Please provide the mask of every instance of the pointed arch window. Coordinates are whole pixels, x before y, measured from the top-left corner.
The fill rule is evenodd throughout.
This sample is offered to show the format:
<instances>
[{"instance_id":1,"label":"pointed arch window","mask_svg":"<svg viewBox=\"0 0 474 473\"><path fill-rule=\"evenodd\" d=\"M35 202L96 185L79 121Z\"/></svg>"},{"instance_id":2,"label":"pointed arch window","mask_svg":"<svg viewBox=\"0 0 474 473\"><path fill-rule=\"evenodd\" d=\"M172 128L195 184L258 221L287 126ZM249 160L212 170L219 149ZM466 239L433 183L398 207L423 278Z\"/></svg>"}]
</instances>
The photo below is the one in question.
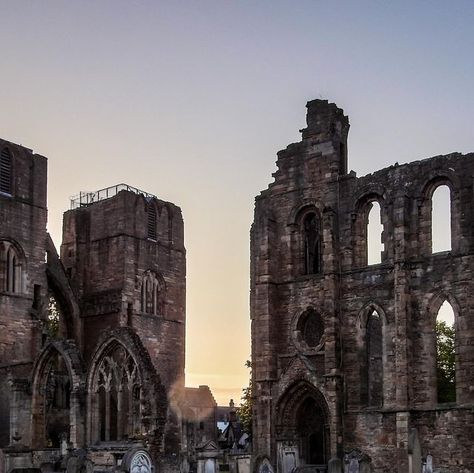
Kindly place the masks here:
<instances>
[{"instance_id":1,"label":"pointed arch window","mask_svg":"<svg viewBox=\"0 0 474 473\"><path fill-rule=\"evenodd\" d=\"M164 283L161 277L151 271L147 271L142 278L141 287L141 301L140 305L142 313L157 315L163 315L164 311Z\"/></svg>"},{"instance_id":2,"label":"pointed arch window","mask_svg":"<svg viewBox=\"0 0 474 473\"><path fill-rule=\"evenodd\" d=\"M303 228L302 228L304 244L304 274L308 275L321 273L322 268L321 247L321 229L320 220L315 212L309 212L304 216L302 224Z\"/></svg>"},{"instance_id":3,"label":"pointed arch window","mask_svg":"<svg viewBox=\"0 0 474 473\"><path fill-rule=\"evenodd\" d=\"M45 353L43 352L34 377L33 388L32 411L33 446L37 448L51 447L59 449L62 439L74 443L77 439L74 424L76 424L74 409L71 409L72 381L68 365L62 353L50 345Z\"/></svg>"},{"instance_id":4,"label":"pointed arch window","mask_svg":"<svg viewBox=\"0 0 474 473\"><path fill-rule=\"evenodd\" d=\"M367 320L366 331L367 368L367 399L369 407L381 407L383 403L383 322L381 316L375 309L372 308Z\"/></svg>"},{"instance_id":5,"label":"pointed arch window","mask_svg":"<svg viewBox=\"0 0 474 473\"><path fill-rule=\"evenodd\" d=\"M127 350L120 343L114 343L100 360L97 366L93 383L93 418L95 422L94 429L98 441L115 441L127 439L141 434L141 387L142 383L138 367L134 360Z\"/></svg>"},{"instance_id":6,"label":"pointed arch window","mask_svg":"<svg viewBox=\"0 0 474 473\"><path fill-rule=\"evenodd\" d=\"M10 242L6 241L1 241L0 246L1 269L0 274L0 287L3 292L16 293L22 293L22 261L18 252L14 245Z\"/></svg>"},{"instance_id":7,"label":"pointed arch window","mask_svg":"<svg viewBox=\"0 0 474 473\"><path fill-rule=\"evenodd\" d=\"M8 148L3 148L0 154L0 192L7 194L12 194L12 157L10 152Z\"/></svg>"},{"instance_id":8,"label":"pointed arch window","mask_svg":"<svg viewBox=\"0 0 474 473\"><path fill-rule=\"evenodd\" d=\"M456 381L455 358L455 321L453 308L447 300L441 305L436 318L436 361L437 399L439 403L456 402Z\"/></svg>"}]
</instances>

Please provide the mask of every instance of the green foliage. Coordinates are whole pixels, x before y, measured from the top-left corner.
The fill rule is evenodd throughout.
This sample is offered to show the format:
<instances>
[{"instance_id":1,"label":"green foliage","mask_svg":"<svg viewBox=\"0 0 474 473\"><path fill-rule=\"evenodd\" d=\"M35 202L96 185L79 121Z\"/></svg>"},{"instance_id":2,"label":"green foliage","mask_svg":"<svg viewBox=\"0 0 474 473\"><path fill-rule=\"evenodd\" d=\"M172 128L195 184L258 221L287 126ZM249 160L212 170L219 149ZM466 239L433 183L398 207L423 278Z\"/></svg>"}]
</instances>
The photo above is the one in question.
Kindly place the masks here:
<instances>
[{"instance_id":1,"label":"green foliage","mask_svg":"<svg viewBox=\"0 0 474 473\"><path fill-rule=\"evenodd\" d=\"M242 390L241 403L237 410L237 413L243 426L245 431L250 435L252 434L252 409L253 405L252 396L252 377L251 364L250 360L246 360L245 366L250 369L249 378L249 385Z\"/></svg>"},{"instance_id":2,"label":"green foliage","mask_svg":"<svg viewBox=\"0 0 474 473\"><path fill-rule=\"evenodd\" d=\"M60 311L57 302L54 297L50 296L48 304L48 312L47 329L48 335L52 338L57 338L59 334L59 329Z\"/></svg>"},{"instance_id":3,"label":"green foliage","mask_svg":"<svg viewBox=\"0 0 474 473\"><path fill-rule=\"evenodd\" d=\"M449 402L455 402L456 398L455 385L455 327L447 325L444 321L436 321L437 352L437 376L438 398L438 402L442 403Z\"/></svg>"}]
</instances>

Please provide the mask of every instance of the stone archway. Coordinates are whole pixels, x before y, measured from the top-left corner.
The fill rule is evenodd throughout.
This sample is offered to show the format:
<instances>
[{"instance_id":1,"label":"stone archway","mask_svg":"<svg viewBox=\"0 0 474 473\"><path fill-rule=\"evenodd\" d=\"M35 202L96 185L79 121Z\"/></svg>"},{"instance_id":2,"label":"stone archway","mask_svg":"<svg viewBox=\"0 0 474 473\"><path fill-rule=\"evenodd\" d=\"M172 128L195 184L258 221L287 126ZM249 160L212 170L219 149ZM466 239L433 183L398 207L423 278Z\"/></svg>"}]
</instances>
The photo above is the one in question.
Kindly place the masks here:
<instances>
[{"instance_id":1,"label":"stone archway","mask_svg":"<svg viewBox=\"0 0 474 473\"><path fill-rule=\"evenodd\" d=\"M299 381L289 387L281 397L277 409L277 427L278 471L282 473L290 473L291 469L305 465L326 465L330 457L330 446L329 413L327 402L320 390L307 381Z\"/></svg>"}]
</instances>

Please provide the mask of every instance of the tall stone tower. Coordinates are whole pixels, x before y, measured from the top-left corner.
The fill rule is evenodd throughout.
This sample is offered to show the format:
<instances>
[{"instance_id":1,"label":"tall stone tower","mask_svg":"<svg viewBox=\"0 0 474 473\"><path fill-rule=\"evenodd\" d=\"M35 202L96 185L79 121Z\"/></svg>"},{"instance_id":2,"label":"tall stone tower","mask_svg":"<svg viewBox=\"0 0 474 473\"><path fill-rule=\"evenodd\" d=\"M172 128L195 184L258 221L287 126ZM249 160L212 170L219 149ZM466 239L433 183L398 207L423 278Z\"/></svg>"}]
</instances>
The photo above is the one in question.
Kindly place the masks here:
<instances>
[{"instance_id":1,"label":"tall stone tower","mask_svg":"<svg viewBox=\"0 0 474 473\"><path fill-rule=\"evenodd\" d=\"M120 185L94 193L85 193L72 203L77 207L64 214L61 259L79 300L82 322L82 344L85 361L90 359L101 335L119 327L130 327L139 336L164 384L169 390L176 382L179 387L184 382L185 304L185 255L182 211L175 205L158 199L154 196L125 185Z\"/></svg>"}]
</instances>

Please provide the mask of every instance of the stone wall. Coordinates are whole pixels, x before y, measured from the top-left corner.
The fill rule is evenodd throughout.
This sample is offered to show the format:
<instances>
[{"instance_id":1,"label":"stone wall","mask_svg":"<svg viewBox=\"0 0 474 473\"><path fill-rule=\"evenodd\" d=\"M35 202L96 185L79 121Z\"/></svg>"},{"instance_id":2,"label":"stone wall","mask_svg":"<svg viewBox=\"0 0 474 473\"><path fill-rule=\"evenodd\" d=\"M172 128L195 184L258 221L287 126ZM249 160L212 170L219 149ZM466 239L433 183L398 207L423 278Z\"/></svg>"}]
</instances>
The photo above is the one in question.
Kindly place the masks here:
<instances>
[{"instance_id":1,"label":"stone wall","mask_svg":"<svg viewBox=\"0 0 474 473\"><path fill-rule=\"evenodd\" d=\"M8 149L11 156L11 193L0 193L0 244L12 245L16 252L20 281L14 291L8 290L5 285L4 273L6 272L6 253L2 251L0 270L2 274L2 284L0 290L0 384L4 401L0 406L0 419L13 421L15 417L5 411L14 403L6 387L17 378L21 380L28 376L25 366L30 367L41 346L44 314L42 302L47 295L47 284L45 270L46 227L47 213L46 207L47 161L45 157L35 154L29 149L0 139L0 151ZM0 447L10 444L9 422L0 422ZM20 435L28 438L28 431L18 425Z\"/></svg>"},{"instance_id":2,"label":"stone wall","mask_svg":"<svg viewBox=\"0 0 474 473\"><path fill-rule=\"evenodd\" d=\"M290 396L295 399L293 409L297 411L306 398L321 398L320 404L329 411L321 421L327 425L328 431L324 440L329 456L341 456L343 451L358 447L370 454L377 472L389 471L396 463L399 473L406 472L408 431L415 423L410 412L416 409L420 420L424 411L438 407L436 394L435 327L436 314L443 301L448 300L454 309L456 321L456 408L473 405L474 324L472 314L474 239L472 235L474 155L453 154L390 167L360 178L353 172L347 173L347 149L348 118L333 104L317 100L308 103L307 127L302 132L303 139L279 152L274 182L255 199L255 218L251 232L251 302L253 375L255 390L254 447L256 454L267 455L277 464L277 445L289 442L304 450L305 441L298 432L298 420L281 416ZM451 223L452 251L433 254L431 244L431 196L438 185L448 185L451 195ZM367 331L368 319L374 311L381 325L381 381L380 406L369 405L367 344L370 336ZM381 264L367 265L367 217L374 201L380 204L384 248ZM450 467L453 472L467 472L462 465L474 461L472 452L460 445L455 455L443 448L437 450L434 461ZM310 308L323 319L324 333L314 347L304 343L303 318ZM451 428L443 432L454 441L457 431L467 432L462 415L452 415ZM427 437L421 436L423 447L431 449L440 433L437 423ZM311 252L321 251L319 269L307 272ZM310 248L309 242L319 238L320 244Z\"/></svg>"}]
</instances>

